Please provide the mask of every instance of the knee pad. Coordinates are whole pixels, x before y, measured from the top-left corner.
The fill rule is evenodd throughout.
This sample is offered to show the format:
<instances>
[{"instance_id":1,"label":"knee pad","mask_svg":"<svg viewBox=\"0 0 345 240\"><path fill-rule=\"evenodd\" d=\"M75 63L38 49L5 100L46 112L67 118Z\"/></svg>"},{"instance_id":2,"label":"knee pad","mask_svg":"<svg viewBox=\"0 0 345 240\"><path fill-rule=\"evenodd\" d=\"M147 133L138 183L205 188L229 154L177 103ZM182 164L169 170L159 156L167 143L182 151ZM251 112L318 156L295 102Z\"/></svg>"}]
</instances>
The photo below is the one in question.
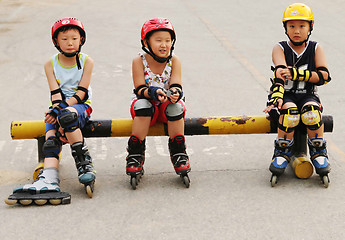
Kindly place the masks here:
<instances>
[{"instance_id":1,"label":"knee pad","mask_svg":"<svg viewBox=\"0 0 345 240\"><path fill-rule=\"evenodd\" d=\"M60 154L62 144L61 143L59 139L58 141L58 138L54 136L52 136L48 138L43 145L42 150L43 154L45 158L49 157L53 157L57 159L59 159L59 152Z\"/></svg>"},{"instance_id":2,"label":"knee pad","mask_svg":"<svg viewBox=\"0 0 345 240\"><path fill-rule=\"evenodd\" d=\"M145 99L138 99L134 104L133 109L134 107L135 115L135 116L152 117L154 112L152 103L149 100Z\"/></svg>"},{"instance_id":3,"label":"knee pad","mask_svg":"<svg viewBox=\"0 0 345 240\"><path fill-rule=\"evenodd\" d=\"M166 108L165 110L165 114L167 118L168 121L176 121L182 119L184 115L184 107L179 103L170 103Z\"/></svg>"},{"instance_id":4,"label":"knee pad","mask_svg":"<svg viewBox=\"0 0 345 240\"><path fill-rule=\"evenodd\" d=\"M61 111L60 109L60 113L58 116L59 123L60 125L64 130L64 132L71 132L75 131L78 127L78 117L77 113L71 111L67 109L62 109Z\"/></svg>"},{"instance_id":5,"label":"knee pad","mask_svg":"<svg viewBox=\"0 0 345 240\"><path fill-rule=\"evenodd\" d=\"M300 121L300 116L297 108L296 107L292 107L287 109L283 109L280 111L282 118L283 116L282 123L279 122L278 125L279 129L283 130L283 131L288 133L293 131L298 125Z\"/></svg>"},{"instance_id":6,"label":"knee pad","mask_svg":"<svg viewBox=\"0 0 345 240\"><path fill-rule=\"evenodd\" d=\"M301 119L303 123L307 128L311 130L315 130L319 129L322 125L323 124L322 121L321 111L320 107L319 107L315 105L307 105L302 108Z\"/></svg>"}]
</instances>

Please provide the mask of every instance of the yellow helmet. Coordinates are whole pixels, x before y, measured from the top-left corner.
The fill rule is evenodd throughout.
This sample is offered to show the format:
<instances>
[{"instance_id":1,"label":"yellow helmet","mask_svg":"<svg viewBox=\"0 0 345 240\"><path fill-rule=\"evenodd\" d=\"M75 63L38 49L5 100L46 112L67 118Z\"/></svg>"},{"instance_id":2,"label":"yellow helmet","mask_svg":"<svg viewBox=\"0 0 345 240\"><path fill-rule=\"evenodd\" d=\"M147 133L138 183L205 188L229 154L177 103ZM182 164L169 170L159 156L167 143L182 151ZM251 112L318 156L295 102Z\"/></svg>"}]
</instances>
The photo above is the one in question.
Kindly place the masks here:
<instances>
[{"instance_id":1,"label":"yellow helmet","mask_svg":"<svg viewBox=\"0 0 345 240\"><path fill-rule=\"evenodd\" d=\"M283 23L290 20L303 20L308 21L312 23L314 22L314 17L311 8L306 5L302 3L294 3L286 8L283 15Z\"/></svg>"},{"instance_id":2,"label":"yellow helmet","mask_svg":"<svg viewBox=\"0 0 345 240\"><path fill-rule=\"evenodd\" d=\"M313 13L310 7L302 3L294 3L287 7L284 12L282 21L285 29L285 33L293 44L296 46L299 46L307 42L310 36L313 29L314 19ZM303 20L309 22L310 28L310 30L308 36L304 41L298 42L294 42L289 36L287 32L287 21L291 21L289 20Z\"/></svg>"}]
</instances>

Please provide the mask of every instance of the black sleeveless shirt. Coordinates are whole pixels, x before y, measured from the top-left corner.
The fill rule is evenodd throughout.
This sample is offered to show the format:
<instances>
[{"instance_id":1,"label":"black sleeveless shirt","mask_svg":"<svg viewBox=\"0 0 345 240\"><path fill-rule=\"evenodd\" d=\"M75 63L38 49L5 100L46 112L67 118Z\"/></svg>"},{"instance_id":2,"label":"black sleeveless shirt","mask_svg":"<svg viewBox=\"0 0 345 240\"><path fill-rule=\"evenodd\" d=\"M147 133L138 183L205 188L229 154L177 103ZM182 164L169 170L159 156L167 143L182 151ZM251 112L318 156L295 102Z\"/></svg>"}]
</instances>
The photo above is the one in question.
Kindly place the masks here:
<instances>
[{"instance_id":1,"label":"black sleeveless shirt","mask_svg":"<svg viewBox=\"0 0 345 240\"><path fill-rule=\"evenodd\" d=\"M307 46L303 53L298 56L294 50L288 45L287 41L282 41L278 44L283 48L286 62L288 66L297 67L295 68L300 69L312 71L316 71L315 62L315 53L317 42L313 41L309 41ZM300 81L294 81L287 79L284 86L286 92L289 92L298 94L309 93L313 94L317 92L317 86L312 83Z\"/></svg>"}]
</instances>

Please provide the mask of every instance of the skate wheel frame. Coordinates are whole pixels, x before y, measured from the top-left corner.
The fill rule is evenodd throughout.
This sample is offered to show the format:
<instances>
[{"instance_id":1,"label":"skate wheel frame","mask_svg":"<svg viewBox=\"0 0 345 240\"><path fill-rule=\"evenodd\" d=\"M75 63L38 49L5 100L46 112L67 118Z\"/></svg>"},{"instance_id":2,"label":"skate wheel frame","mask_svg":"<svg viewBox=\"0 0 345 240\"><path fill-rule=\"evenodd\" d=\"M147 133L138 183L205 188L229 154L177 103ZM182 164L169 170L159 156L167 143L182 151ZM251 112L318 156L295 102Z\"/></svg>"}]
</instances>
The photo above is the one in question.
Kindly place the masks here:
<instances>
[{"instance_id":1,"label":"skate wheel frame","mask_svg":"<svg viewBox=\"0 0 345 240\"><path fill-rule=\"evenodd\" d=\"M36 194L31 194L28 192L19 192L11 194L6 200L5 198L5 203L9 205L14 205L17 203L21 205L26 206L30 205L33 203L39 206L41 206L47 204L48 202L53 205L65 204L69 204L71 201L71 196L69 193L63 192L51 192Z\"/></svg>"}]
</instances>

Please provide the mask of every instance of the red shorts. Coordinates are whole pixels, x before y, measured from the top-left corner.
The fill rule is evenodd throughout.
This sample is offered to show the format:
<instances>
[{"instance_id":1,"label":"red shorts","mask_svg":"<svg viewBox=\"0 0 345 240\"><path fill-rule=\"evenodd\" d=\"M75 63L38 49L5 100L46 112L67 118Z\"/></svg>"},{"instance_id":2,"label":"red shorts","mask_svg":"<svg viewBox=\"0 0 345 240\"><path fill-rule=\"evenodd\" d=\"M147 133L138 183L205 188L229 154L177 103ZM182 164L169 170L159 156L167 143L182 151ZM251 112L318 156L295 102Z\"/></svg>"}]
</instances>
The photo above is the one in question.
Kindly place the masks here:
<instances>
[{"instance_id":1,"label":"red shorts","mask_svg":"<svg viewBox=\"0 0 345 240\"><path fill-rule=\"evenodd\" d=\"M153 126L157 121L161 122L166 123L168 122L167 118L165 114L165 110L170 103L172 102L168 101L157 106L156 104L155 106L155 101L150 101L152 104L154 108L154 112L153 116L151 120L150 126ZM130 112L133 119L134 119L135 115L134 106L135 102L139 99L137 99L133 101L131 105ZM178 105L179 104L183 105L184 111L183 117L185 117L186 109L184 101L182 99L178 101Z\"/></svg>"}]
</instances>

